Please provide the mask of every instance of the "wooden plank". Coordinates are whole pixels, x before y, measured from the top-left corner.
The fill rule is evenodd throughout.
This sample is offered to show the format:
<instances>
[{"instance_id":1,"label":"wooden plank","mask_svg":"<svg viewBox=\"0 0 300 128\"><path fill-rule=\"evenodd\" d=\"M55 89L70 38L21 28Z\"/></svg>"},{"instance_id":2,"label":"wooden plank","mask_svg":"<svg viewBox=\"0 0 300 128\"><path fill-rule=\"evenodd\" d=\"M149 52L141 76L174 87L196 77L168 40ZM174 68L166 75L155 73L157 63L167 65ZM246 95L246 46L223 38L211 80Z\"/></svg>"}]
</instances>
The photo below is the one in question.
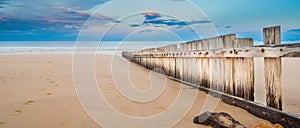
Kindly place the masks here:
<instances>
[{"instance_id":1,"label":"wooden plank","mask_svg":"<svg viewBox=\"0 0 300 128\"><path fill-rule=\"evenodd\" d=\"M264 58L264 65L265 79L266 97L266 101L268 106L276 108L280 110L282 110L282 92L281 88L282 80L282 73L281 58ZM264 37L264 44L280 44L281 42L281 36L280 32L281 32L280 26L276 26L274 27L265 28L263 29Z\"/></svg>"},{"instance_id":2,"label":"wooden plank","mask_svg":"<svg viewBox=\"0 0 300 128\"><path fill-rule=\"evenodd\" d=\"M176 56L163 56L158 54L154 54L150 56L159 57L179 57L188 58L193 57L204 58L208 58L221 57L225 58L244 57L267 57L271 58L282 57L297 57L300 52L300 47L269 47L265 46L261 47L255 46L248 47L243 46L245 47L238 47L234 49L230 48L219 49L209 50L198 50L190 52L171 52L176 54L174 55ZM145 54L141 56L149 56ZM195 52L197 54L191 54ZM175 53L180 53L178 54Z\"/></svg>"}]
</instances>

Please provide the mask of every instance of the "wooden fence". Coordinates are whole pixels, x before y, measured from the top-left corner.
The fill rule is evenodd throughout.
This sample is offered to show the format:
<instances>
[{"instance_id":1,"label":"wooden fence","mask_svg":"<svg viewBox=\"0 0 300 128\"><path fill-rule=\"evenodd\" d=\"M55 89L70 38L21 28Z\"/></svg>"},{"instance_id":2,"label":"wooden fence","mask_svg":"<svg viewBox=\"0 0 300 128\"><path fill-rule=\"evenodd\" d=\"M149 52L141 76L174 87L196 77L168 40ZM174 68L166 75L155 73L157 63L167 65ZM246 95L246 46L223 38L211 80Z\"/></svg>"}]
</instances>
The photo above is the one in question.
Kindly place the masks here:
<instances>
[{"instance_id":1,"label":"wooden fence","mask_svg":"<svg viewBox=\"0 0 300 128\"><path fill-rule=\"evenodd\" d=\"M240 97L248 101L254 101L254 57L264 57L264 65L266 97L267 106L281 110L282 110L282 97L281 82L282 80L281 57L298 57L300 52L300 44L281 44L281 39L280 26L276 26L263 29L264 37L264 45L257 46L253 46L253 39L247 38L236 38L235 34L226 35L200 40L183 43L178 48L177 45L172 45L156 48L146 49L138 51L128 52L123 52L122 56L151 70L156 69L161 69L165 75L202 87L221 92L234 96ZM275 119L276 121L271 120L275 122L279 119ZM292 126L300 126L298 125L291 125ZM289 125L283 124L286 126L291 126Z\"/></svg>"}]
</instances>

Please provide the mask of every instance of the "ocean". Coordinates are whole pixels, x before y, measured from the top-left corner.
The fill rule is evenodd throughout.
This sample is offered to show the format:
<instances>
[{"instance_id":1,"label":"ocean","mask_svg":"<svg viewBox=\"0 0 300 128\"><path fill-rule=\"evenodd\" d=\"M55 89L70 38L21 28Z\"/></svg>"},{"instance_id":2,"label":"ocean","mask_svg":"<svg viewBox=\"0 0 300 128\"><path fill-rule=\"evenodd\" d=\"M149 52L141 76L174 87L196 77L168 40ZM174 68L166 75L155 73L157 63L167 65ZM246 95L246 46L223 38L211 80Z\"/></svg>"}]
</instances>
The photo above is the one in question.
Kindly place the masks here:
<instances>
[{"instance_id":1,"label":"ocean","mask_svg":"<svg viewBox=\"0 0 300 128\"><path fill-rule=\"evenodd\" d=\"M73 41L0 41L0 54L35 54L74 54L74 48L80 44L81 48L84 47L88 47L92 45L90 44L99 44L97 48L97 50L89 51L83 49L79 50L77 48L76 53L84 53L107 54L115 54L119 55L123 51L138 50L142 49L149 48L164 46L174 44L180 45L178 44L183 43L185 42L173 41L126 41L122 42L112 41L104 41L100 42L86 41L77 42ZM292 43L296 43L300 41L282 41L282 44ZM262 45L264 41L255 41L254 44L257 45Z\"/></svg>"},{"instance_id":2,"label":"ocean","mask_svg":"<svg viewBox=\"0 0 300 128\"><path fill-rule=\"evenodd\" d=\"M107 54L119 54L122 52L120 51L136 50L154 47L167 46L165 45L178 44L183 42L161 41L156 41L152 42L148 41L141 42L135 41L117 42L113 41L96 42L90 41L84 41L79 42L71 41L0 41L0 54L73 54L76 46L76 53L86 53ZM85 49L81 49L84 48L90 48L91 45L95 46L95 44L98 45L97 49L95 50L95 47L91 47L94 49L93 51L88 51ZM80 50L78 50L79 48L80 46Z\"/></svg>"}]
</instances>

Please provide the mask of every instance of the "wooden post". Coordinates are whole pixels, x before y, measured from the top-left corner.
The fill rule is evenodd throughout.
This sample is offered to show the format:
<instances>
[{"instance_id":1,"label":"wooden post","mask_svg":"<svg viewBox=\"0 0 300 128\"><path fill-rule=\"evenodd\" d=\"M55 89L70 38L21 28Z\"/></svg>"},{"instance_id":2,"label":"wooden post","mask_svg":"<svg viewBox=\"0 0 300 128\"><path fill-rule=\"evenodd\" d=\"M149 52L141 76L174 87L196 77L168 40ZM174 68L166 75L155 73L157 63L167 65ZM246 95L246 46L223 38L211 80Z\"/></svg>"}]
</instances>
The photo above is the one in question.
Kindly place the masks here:
<instances>
[{"instance_id":1,"label":"wooden post","mask_svg":"<svg viewBox=\"0 0 300 128\"><path fill-rule=\"evenodd\" d=\"M201 58L200 61L200 72L201 70L200 74L199 85L202 86L209 88L210 88L210 82L209 84L210 78L210 65L209 58ZM209 48L209 42L206 40L201 40L203 41L199 41L197 45L199 50L208 50ZM207 54L205 53L201 53L201 55L203 54Z\"/></svg>"},{"instance_id":2,"label":"wooden post","mask_svg":"<svg viewBox=\"0 0 300 128\"><path fill-rule=\"evenodd\" d=\"M182 58L182 73L183 71L182 75L182 79L183 81L187 81L188 79L188 71L187 58ZM183 50L184 52L188 51L188 48L187 43L184 43L183 46Z\"/></svg>"},{"instance_id":3,"label":"wooden post","mask_svg":"<svg viewBox=\"0 0 300 128\"><path fill-rule=\"evenodd\" d=\"M234 95L234 58L226 58L225 61L225 83L224 92L228 94ZM223 39L224 47L226 48L230 48L234 49L235 45L234 47L236 35L234 34L232 34L227 36Z\"/></svg>"},{"instance_id":4,"label":"wooden post","mask_svg":"<svg viewBox=\"0 0 300 128\"><path fill-rule=\"evenodd\" d=\"M192 66L192 59L194 58L186 58L185 62L186 60L186 66L185 66L187 70L187 77L186 81L192 83L193 79L192 81L192 77L193 73L192 75L192 69L193 71L195 67ZM187 44L187 51L192 51L192 44L193 43L189 42Z\"/></svg>"},{"instance_id":5,"label":"wooden post","mask_svg":"<svg viewBox=\"0 0 300 128\"><path fill-rule=\"evenodd\" d=\"M225 80L225 58L210 58L210 85L211 89L217 90L223 92L224 90L224 86L226 85ZM224 43L226 43L224 39L231 35L224 35L226 36L222 36L211 38L207 41L209 41L209 49L212 50L217 49L221 49L225 47Z\"/></svg>"},{"instance_id":6,"label":"wooden post","mask_svg":"<svg viewBox=\"0 0 300 128\"><path fill-rule=\"evenodd\" d=\"M254 59L250 57L245 58L237 57L235 58L234 59L234 73L233 71L234 79L234 84L233 82L234 87L234 91L235 91L234 95L238 96L247 100L254 101ZM235 47L248 46L253 46L253 39L249 39L245 38L247 39L236 39L235 43ZM234 54L237 55L239 54L239 51L235 50L234 49Z\"/></svg>"},{"instance_id":7,"label":"wooden post","mask_svg":"<svg viewBox=\"0 0 300 128\"><path fill-rule=\"evenodd\" d=\"M282 75L281 58L279 57L277 58L264 58L264 65L265 79L266 97L266 101L268 106L276 108L280 110L282 110L282 89L281 91L282 83ZM264 37L264 44L280 44L281 42L281 31L280 26L274 26L276 27L265 28L263 29ZM262 53L265 50L261 50Z\"/></svg>"},{"instance_id":8,"label":"wooden post","mask_svg":"<svg viewBox=\"0 0 300 128\"><path fill-rule=\"evenodd\" d=\"M157 57L156 62L157 67L156 68L162 71L164 71L163 66L163 58L158 58ZM164 50L160 47L158 48L157 49L157 53L163 54L164 52Z\"/></svg>"},{"instance_id":9,"label":"wooden post","mask_svg":"<svg viewBox=\"0 0 300 128\"><path fill-rule=\"evenodd\" d=\"M191 70L192 68L191 72L192 76L191 75L192 79L191 77L191 83L198 84L199 73L198 69L199 71L199 68L197 62L197 58L193 57L192 59L191 57ZM196 41L192 41L191 44L192 48L190 49L193 51L197 50L197 43ZM193 52L192 54L193 54L195 55L196 53Z\"/></svg>"},{"instance_id":10,"label":"wooden post","mask_svg":"<svg viewBox=\"0 0 300 128\"><path fill-rule=\"evenodd\" d=\"M142 58L138 58L138 60L137 58L138 64L142 65ZM139 53L137 54L143 54L143 51L141 50L137 52Z\"/></svg>"},{"instance_id":11,"label":"wooden post","mask_svg":"<svg viewBox=\"0 0 300 128\"><path fill-rule=\"evenodd\" d=\"M154 59L151 57L149 57L149 69L152 70L153 70L154 66ZM150 54L153 54L155 51L154 47L153 49L152 47L149 51Z\"/></svg>"},{"instance_id":12,"label":"wooden post","mask_svg":"<svg viewBox=\"0 0 300 128\"><path fill-rule=\"evenodd\" d=\"M175 57L170 57L172 58L169 58L170 72L170 76L174 78L176 77L176 62ZM177 45L170 45L169 48L170 52L176 52L177 48Z\"/></svg>"},{"instance_id":13,"label":"wooden post","mask_svg":"<svg viewBox=\"0 0 300 128\"><path fill-rule=\"evenodd\" d=\"M182 79L182 58L178 57L175 59L176 63L175 61L176 65L175 67L176 71L176 78L178 79ZM183 50L183 43L182 45L181 43L179 48L177 48L177 52L182 52Z\"/></svg>"},{"instance_id":14,"label":"wooden post","mask_svg":"<svg viewBox=\"0 0 300 128\"><path fill-rule=\"evenodd\" d=\"M167 76L170 76L170 59L168 58L164 58L164 62L165 72ZM164 48L166 53L170 52L170 47L169 46L165 46Z\"/></svg>"}]
</instances>

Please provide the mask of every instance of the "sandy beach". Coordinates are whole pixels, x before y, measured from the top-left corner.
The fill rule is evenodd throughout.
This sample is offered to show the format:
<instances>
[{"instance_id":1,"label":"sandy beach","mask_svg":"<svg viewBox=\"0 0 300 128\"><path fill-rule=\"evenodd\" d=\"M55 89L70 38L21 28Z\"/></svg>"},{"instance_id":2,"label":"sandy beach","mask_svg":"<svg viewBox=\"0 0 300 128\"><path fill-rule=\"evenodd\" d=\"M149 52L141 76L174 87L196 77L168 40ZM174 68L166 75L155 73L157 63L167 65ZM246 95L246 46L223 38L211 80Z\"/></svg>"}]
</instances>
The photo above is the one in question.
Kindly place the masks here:
<instances>
[{"instance_id":1,"label":"sandy beach","mask_svg":"<svg viewBox=\"0 0 300 128\"><path fill-rule=\"evenodd\" d=\"M84 127L95 128L101 127L90 118L81 106L77 97L73 82L72 73L72 55L0 55L0 95L1 99L0 106L0 128L16 128L20 127L24 128L35 127L51 128L55 127L70 128L80 128ZM114 66L128 67L131 80L135 87L142 90L146 90L150 86L149 77L150 72L155 77L164 77L156 73L154 73L142 67L135 64L128 64L128 61L119 57L115 57L108 55L96 55L95 67L96 79L100 83L99 87L107 100L116 110L127 115L140 117L153 115L164 111L168 111L167 109L172 103L181 87L180 83L167 79L165 89L159 98L151 102L142 104L134 102L122 96L114 85L113 75L111 74L112 60L114 60ZM215 112L226 112L230 114L241 123L247 127L250 127L262 120L241 109L219 102L216 108ZM203 104L208 94L199 91L197 95L196 100L191 110L175 127L206 127L208 126L198 125L193 123L193 118L200 113ZM160 124L153 122L153 128ZM115 120L112 120L111 123L119 123ZM182 89L192 89L187 86ZM187 93L186 97L190 97ZM299 109L294 110L299 112Z\"/></svg>"}]
</instances>

